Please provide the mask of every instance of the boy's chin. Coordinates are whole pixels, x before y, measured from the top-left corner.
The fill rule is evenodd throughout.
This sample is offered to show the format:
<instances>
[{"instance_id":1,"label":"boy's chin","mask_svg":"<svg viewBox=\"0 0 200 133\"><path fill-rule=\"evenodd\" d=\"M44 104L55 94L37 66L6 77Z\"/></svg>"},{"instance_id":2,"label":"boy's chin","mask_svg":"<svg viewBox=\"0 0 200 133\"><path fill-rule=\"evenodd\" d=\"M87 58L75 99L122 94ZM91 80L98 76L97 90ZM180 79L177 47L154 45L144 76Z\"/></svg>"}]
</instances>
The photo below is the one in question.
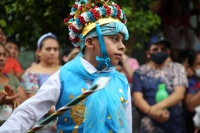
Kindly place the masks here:
<instances>
[{"instance_id":1,"label":"boy's chin","mask_svg":"<svg viewBox=\"0 0 200 133\"><path fill-rule=\"evenodd\" d=\"M115 67L116 66L118 65L119 61L114 61L110 63L112 64L111 65Z\"/></svg>"}]
</instances>

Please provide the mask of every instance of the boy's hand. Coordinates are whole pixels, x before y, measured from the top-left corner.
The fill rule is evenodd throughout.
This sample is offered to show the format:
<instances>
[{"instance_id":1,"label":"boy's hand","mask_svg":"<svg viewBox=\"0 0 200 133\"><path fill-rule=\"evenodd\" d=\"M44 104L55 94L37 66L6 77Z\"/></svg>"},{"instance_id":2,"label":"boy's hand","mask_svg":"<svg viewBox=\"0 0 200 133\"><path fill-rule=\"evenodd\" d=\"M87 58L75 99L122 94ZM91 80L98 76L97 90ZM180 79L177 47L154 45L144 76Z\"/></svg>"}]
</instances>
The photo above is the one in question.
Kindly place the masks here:
<instances>
[{"instance_id":1,"label":"boy's hand","mask_svg":"<svg viewBox=\"0 0 200 133\"><path fill-rule=\"evenodd\" d=\"M167 110L163 110L163 111L158 121L158 122L163 123L167 121L169 119L170 115L168 111Z\"/></svg>"}]
</instances>

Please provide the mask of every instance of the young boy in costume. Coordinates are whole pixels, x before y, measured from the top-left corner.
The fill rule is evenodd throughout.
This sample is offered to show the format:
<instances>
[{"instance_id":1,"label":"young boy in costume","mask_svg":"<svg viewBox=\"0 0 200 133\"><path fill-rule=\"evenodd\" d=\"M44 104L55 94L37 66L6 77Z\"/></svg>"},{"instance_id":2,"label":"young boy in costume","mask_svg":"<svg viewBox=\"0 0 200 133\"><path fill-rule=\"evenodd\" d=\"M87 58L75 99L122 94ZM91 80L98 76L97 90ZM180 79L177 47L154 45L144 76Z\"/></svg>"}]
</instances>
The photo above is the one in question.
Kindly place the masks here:
<instances>
[{"instance_id":1,"label":"young boy in costume","mask_svg":"<svg viewBox=\"0 0 200 133\"><path fill-rule=\"evenodd\" d=\"M0 129L0 132L5 133L23 133L32 127L33 123L41 118L46 113L52 105L56 105L56 110L63 106L75 97L79 95L86 90L100 77L109 77L111 78L107 86L103 89L96 92L62 115L58 117L57 126L57 132L62 133L67 133L71 132L76 133L131 133L132 120L130 91L126 77L116 71L115 67L121 59L125 48L122 40L128 40L128 32L127 28L124 24L126 20L125 14L118 5L108 0L94 0L90 1L80 0L81 1L76 1L69 16L65 21L69 27L69 35L72 42L76 47L80 45L81 51L76 58L66 64L57 72L48 79L40 89L36 95L29 99L16 109L11 116Z\"/></svg>"}]
</instances>

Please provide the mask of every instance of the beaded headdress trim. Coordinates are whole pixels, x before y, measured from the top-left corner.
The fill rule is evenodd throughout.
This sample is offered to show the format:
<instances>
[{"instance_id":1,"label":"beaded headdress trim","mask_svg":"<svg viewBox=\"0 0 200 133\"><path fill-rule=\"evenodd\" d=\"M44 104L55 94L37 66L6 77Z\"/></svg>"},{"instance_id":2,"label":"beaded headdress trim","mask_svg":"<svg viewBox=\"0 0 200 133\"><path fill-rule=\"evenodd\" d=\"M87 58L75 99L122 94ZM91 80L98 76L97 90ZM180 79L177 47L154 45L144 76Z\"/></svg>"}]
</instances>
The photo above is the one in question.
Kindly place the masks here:
<instances>
[{"instance_id":1,"label":"beaded headdress trim","mask_svg":"<svg viewBox=\"0 0 200 133\"><path fill-rule=\"evenodd\" d=\"M67 18L64 19L64 23L68 25L69 31L69 37L74 46L78 47L79 46L80 46L82 36L84 36L88 34L91 30L95 28L95 24L98 23L101 25L113 22L121 22L125 24L127 21L126 16L124 12L116 3L112 2L109 1L111 0L77 0L73 6L70 14Z\"/></svg>"}]
</instances>

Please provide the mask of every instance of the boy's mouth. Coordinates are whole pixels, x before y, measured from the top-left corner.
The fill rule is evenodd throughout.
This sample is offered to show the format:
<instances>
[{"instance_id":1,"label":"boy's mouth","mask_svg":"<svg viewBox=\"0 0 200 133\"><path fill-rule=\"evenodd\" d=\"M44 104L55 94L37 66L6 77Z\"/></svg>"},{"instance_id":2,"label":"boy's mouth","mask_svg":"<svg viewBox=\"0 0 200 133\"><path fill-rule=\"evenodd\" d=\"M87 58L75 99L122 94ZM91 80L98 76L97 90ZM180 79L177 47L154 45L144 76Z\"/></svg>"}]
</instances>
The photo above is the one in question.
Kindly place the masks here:
<instances>
[{"instance_id":1,"label":"boy's mouth","mask_svg":"<svg viewBox=\"0 0 200 133\"><path fill-rule=\"evenodd\" d=\"M114 54L117 58L121 59L122 58L122 54L118 53L119 54Z\"/></svg>"}]
</instances>

